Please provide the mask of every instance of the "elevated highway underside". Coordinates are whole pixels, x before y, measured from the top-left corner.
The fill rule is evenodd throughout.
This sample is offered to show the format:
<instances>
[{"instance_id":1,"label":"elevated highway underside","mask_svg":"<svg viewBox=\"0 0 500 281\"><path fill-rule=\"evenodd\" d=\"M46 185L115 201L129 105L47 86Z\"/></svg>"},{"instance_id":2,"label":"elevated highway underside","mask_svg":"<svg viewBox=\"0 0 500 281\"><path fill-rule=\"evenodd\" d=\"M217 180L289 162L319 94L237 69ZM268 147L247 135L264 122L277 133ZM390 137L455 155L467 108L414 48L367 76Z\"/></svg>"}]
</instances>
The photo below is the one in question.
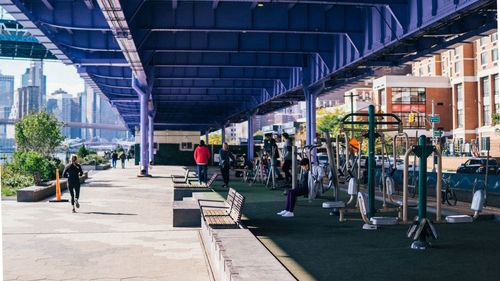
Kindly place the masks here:
<instances>
[{"instance_id":1,"label":"elevated highway underside","mask_svg":"<svg viewBox=\"0 0 500 281\"><path fill-rule=\"evenodd\" d=\"M67 64L74 64L85 81L108 100L130 130L139 125L143 147L148 141L148 131L167 129L198 130L208 132L220 129L230 122L249 120L256 114L264 114L301 101L306 101L307 142L311 144L315 131L315 103L316 97L373 77L377 71L409 62L422 56L434 54L459 42L494 32L497 28L497 1L487 0L382 0L366 1L268 0L260 1L244 0L182 1L172 0L158 1L136 0L83 0L79 1L57 0L0 0L0 4L55 57Z\"/></svg>"}]
</instances>

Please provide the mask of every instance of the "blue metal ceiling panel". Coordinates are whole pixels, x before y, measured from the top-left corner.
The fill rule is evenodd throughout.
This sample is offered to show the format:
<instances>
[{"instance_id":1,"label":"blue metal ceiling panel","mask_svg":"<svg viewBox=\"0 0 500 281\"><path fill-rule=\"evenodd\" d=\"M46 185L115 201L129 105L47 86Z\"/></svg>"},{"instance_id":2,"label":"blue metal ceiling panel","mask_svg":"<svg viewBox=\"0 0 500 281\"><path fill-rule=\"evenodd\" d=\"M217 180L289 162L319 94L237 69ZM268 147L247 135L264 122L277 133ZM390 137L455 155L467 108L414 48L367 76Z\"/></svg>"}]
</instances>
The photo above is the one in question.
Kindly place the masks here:
<instances>
[{"instance_id":1,"label":"blue metal ceiling panel","mask_svg":"<svg viewBox=\"0 0 500 281\"><path fill-rule=\"evenodd\" d=\"M454 37L464 38L468 34L479 34L495 27L496 6L494 0L375 0L371 1L289 0L225 0L213 1L97 0L93 6L91 1L52 0L48 1L23 0L0 0L20 23L33 31L39 41L64 62L77 65L81 74L93 87L106 96L130 126L137 126L139 109L137 95L131 88L132 73L151 95L157 111L154 124L159 128L214 129L228 120L240 121L246 118L246 111L265 113L303 99L303 86L313 91L332 88L367 75L380 67L397 65L456 42Z\"/></svg>"}]
</instances>

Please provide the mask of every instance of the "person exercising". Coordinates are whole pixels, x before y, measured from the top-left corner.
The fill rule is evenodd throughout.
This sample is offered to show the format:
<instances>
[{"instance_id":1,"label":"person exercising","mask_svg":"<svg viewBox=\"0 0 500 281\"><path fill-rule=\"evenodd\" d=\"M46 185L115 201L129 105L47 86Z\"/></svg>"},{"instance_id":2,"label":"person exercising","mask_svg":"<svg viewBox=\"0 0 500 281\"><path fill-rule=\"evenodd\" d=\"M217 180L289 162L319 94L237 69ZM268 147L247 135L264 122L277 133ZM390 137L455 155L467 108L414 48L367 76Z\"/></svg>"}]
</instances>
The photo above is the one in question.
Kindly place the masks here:
<instances>
[{"instance_id":1,"label":"person exercising","mask_svg":"<svg viewBox=\"0 0 500 281\"><path fill-rule=\"evenodd\" d=\"M305 158L300 160L300 165L303 171L300 182L299 186L295 189L289 190L287 194L286 208L282 211L276 214L284 217L293 217L295 213L293 213L296 201L298 196L305 195L309 193L308 185L309 179L309 170L310 166L309 159Z\"/></svg>"},{"instance_id":2,"label":"person exercising","mask_svg":"<svg viewBox=\"0 0 500 281\"><path fill-rule=\"evenodd\" d=\"M285 175L285 178L287 183L291 183L292 179L292 176L290 171L292 163L292 145L291 140L288 134L286 132L282 134L282 139L284 142L283 150L283 154L282 157L284 161L283 162L282 169Z\"/></svg>"}]
</instances>

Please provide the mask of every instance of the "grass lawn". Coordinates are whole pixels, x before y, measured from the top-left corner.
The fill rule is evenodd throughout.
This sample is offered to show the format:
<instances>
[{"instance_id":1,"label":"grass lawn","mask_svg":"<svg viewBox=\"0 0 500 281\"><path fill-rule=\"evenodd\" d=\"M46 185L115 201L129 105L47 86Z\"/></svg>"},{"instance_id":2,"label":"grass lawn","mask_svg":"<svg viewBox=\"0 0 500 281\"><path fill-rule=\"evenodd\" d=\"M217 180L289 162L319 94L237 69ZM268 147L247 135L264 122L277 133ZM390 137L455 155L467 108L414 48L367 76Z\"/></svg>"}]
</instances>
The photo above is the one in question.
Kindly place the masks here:
<instances>
[{"instance_id":1,"label":"grass lawn","mask_svg":"<svg viewBox=\"0 0 500 281\"><path fill-rule=\"evenodd\" d=\"M340 223L337 216L329 216L329 210L321 209L321 203L326 199L316 199L310 204L304 196L299 198L296 205L294 218L283 218L275 214L285 207L285 198L279 190L271 191L260 184L255 184L251 187L241 182L231 182L230 185L246 197L243 222L252 232L299 280L454 280L500 280L500 223L491 221L478 221L472 224L436 225L439 237L437 241L430 240L434 247L424 251L413 250L409 248L412 241L406 237L407 225L390 226L374 231L361 230L362 222L350 222ZM221 182L216 182L213 187L225 199L228 189L223 189ZM409 217L416 215L416 211L411 211ZM349 216L359 217L356 213ZM333 194L328 190L327 195Z\"/></svg>"}]
</instances>

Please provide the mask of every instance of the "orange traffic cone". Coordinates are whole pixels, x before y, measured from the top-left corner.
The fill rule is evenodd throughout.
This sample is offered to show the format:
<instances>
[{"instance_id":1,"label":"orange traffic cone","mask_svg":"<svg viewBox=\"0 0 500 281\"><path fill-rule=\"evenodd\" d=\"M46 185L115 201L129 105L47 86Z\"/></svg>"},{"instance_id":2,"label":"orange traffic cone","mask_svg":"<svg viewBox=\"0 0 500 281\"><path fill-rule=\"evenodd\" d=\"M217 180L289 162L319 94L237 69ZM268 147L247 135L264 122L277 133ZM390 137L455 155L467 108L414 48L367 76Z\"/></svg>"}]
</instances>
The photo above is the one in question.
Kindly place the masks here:
<instances>
[{"instance_id":1,"label":"orange traffic cone","mask_svg":"<svg viewBox=\"0 0 500 281\"><path fill-rule=\"evenodd\" d=\"M61 199L60 181L59 178L59 169L57 169L56 172L56 199L54 200L49 200L49 202L68 202L68 200L66 199Z\"/></svg>"}]
</instances>

